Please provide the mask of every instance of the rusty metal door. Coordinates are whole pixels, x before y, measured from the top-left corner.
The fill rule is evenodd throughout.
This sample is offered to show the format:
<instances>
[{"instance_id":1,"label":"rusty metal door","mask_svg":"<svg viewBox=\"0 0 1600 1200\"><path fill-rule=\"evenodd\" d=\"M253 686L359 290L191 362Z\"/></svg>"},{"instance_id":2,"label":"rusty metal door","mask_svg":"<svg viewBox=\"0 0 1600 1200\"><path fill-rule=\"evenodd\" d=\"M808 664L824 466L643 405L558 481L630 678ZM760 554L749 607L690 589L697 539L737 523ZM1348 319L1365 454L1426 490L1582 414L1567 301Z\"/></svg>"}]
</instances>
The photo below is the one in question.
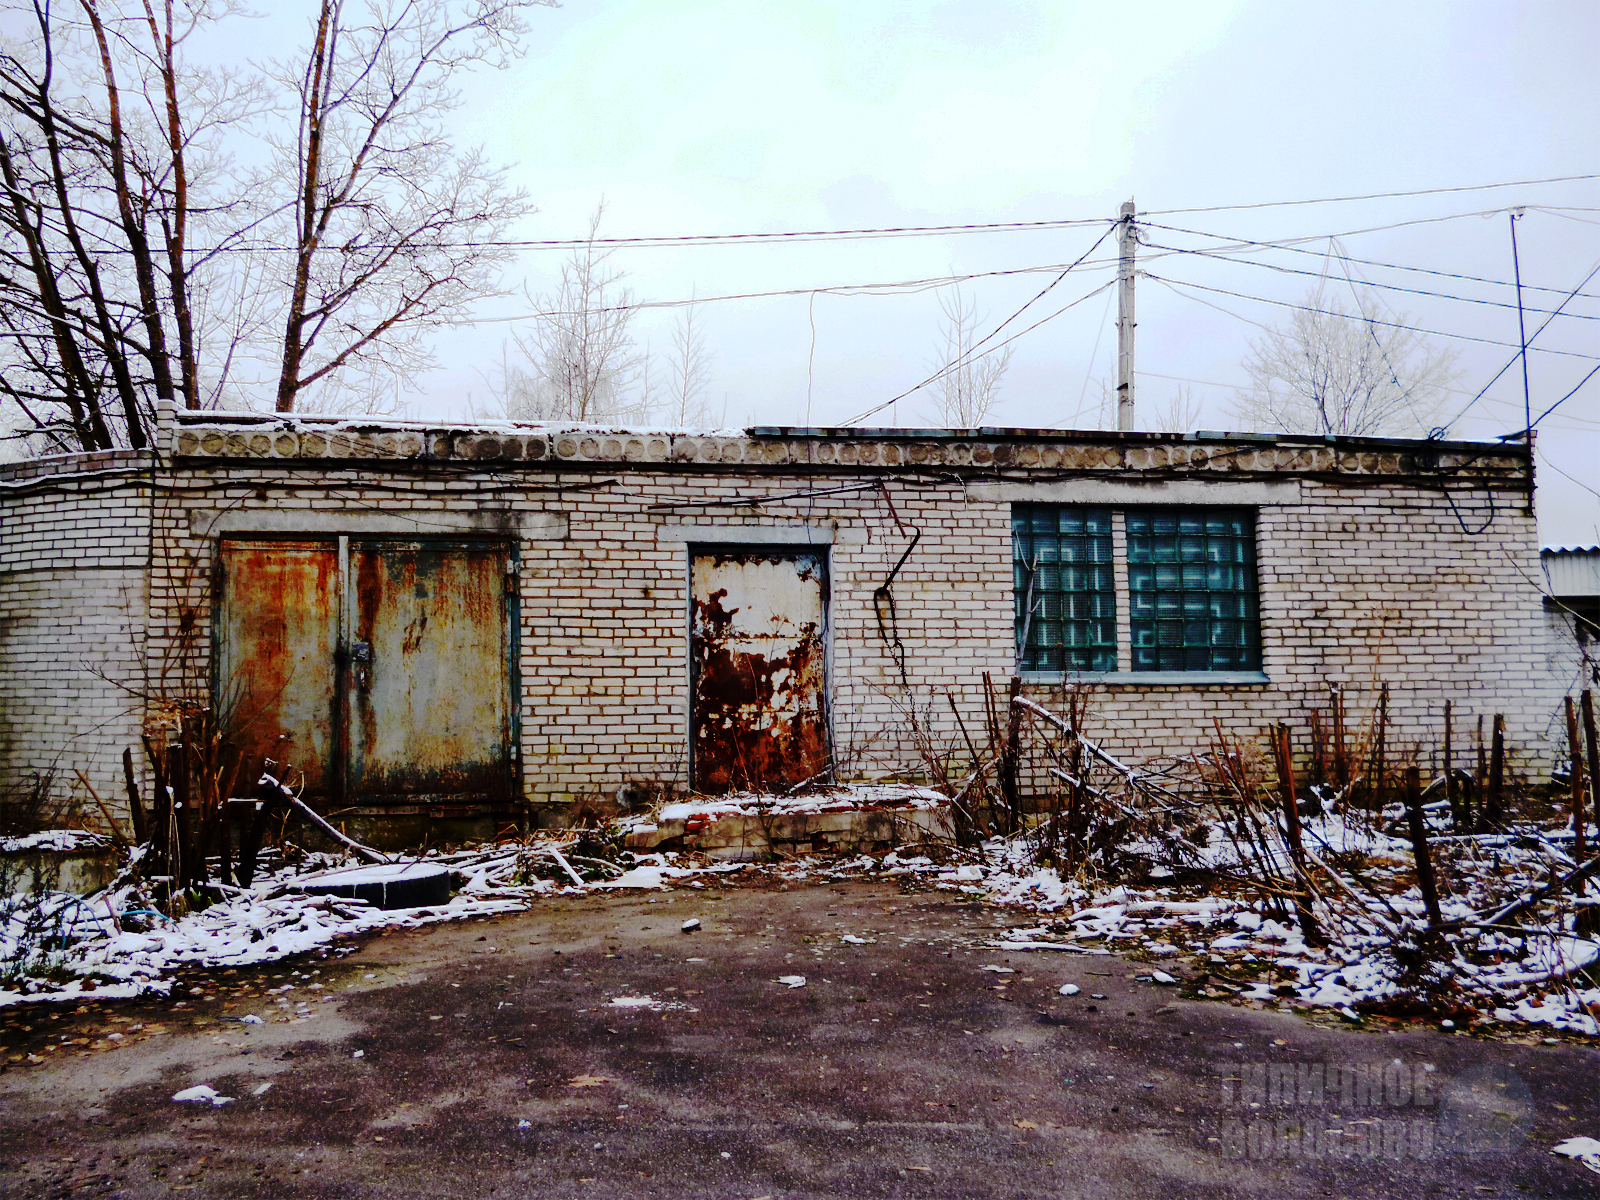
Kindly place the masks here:
<instances>
[{"instance_id":1,"label":"rusty metal door","mask_svg":"<svg viewBox=\"0 0 1600 1200\"><path fill-rule=\"evenodd\" d=\"M407 801L485 803L509 800L511 729L507 675L509 652L506 607L508 546L491 542L352 542L349 551L348 772L347 801L361 806Z\"/></svg>"},{"instance_id":2,"label":"rusty metal door","mask_svg":"<svg viewBox=\"0 0 1600 1200\"><path fill-rule=\"evenodd\" d=\"M216 690L221 711L231 714L245 753L245 770L254 772L264 757L294 767L286 780L313 798L360 806L430 803L502 805L514 796L514 724L511 692L510 545L497 541L363 540L345 537L319 540L227 540L223 544Z\"/></svg>"},{"instance_id":3,"label":"rusty metal door","mask_svg":"<svg viewBox=\"0 0 1600 1200\"><path fill-rule=\"evenodd\" d=\"M703 547L691 549L691 785L707 793L784 788L827 774L830 768L826 689L827 571L825 550Z\"/></svg>"},{"instance_id":4,"label":"rusty metal door","mask_svg":"<svg viewBox=\"0 0 1600 1200\"><path fill-rule=\"evenodd\" d=\"M336 789L337 697L333 666L339 642L340 580L338 546L328 542L287 541L224 542L221 549L222 597L218 636L217 705L224 722L236 731L247 771L254 772L270 760L272 772L299 787L303 779L306 795L323 799Z\"/></svg>"}]
</instances>

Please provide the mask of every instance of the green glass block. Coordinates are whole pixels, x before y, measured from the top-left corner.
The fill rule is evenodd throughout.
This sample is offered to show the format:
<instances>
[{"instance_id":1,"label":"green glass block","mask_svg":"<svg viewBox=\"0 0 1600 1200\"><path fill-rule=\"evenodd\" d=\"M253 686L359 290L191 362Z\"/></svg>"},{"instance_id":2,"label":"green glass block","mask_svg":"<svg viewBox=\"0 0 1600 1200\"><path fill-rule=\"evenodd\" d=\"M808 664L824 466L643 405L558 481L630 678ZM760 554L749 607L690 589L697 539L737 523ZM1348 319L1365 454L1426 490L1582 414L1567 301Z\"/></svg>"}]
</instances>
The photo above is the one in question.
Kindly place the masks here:
<instances>
[{"instance_id":1,"label":"green glass block","mask_svg":"<svg viewBox=\"0 0 1600 1200\"><path fill-rule=\"evenodd\" d=\"M1112 570L1111 510L1068 505L1016 505L1012 513L1014 557L1027 561L1015 575L1018 638L1026 626L1029 645L1019 648L1019 659L1027 670L1096 670L1093 644L1102 634L1089 623L1105 612L1110 614L1113 639L1116 600ZM1036 611L1031 623L1024 620L1022 610L1030 585Z\"/></svg>"}]
</instances>

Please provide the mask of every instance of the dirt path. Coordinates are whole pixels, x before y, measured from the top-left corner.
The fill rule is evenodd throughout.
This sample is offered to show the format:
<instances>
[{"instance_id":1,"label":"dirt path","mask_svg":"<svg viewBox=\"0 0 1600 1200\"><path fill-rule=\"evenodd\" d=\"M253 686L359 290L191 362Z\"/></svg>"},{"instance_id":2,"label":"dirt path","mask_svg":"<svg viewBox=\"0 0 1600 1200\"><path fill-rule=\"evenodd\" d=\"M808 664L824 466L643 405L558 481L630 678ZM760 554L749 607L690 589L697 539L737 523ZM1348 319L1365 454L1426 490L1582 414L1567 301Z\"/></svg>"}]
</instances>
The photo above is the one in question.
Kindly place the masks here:
<instances>
[{"instance_id":1,"label":"dirt path","mask_svg":"<svg viewBox=\"0 0 1600 1200\"><path fill-rule=\"evenodd\" d=\"M1368 1033L1311 1023L1296 1015L1187 1000L1121 959L994 951L983 944L1017 916L874 882L788 890L726 889L549 901L527 914L376 936L349 955L195 978L183 998L0 1016L0 1193L19 1197L113 1196L428 1197L1003 1197L1596 1196L1600 1179L1548 1149L1570 1135L1600 1136L1600 1047L1489 1043L1420 1030ZM236 1099L223 1106L172 1103L173 1093L199 1083Z\"/></svg>"}]
</instances>

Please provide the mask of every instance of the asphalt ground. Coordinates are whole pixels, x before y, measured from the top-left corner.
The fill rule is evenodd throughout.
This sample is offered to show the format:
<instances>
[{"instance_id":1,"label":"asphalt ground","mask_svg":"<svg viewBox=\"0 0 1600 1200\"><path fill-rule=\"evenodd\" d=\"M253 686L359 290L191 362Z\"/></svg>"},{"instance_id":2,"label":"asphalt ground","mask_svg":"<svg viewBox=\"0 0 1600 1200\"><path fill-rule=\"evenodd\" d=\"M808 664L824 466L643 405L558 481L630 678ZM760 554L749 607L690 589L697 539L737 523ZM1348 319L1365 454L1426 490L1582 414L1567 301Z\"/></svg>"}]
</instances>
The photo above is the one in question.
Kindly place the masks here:
<instances>
[{"instance_id":1,"label":"asphalt ground","mask_svg":"<svg viewBox=\"0 0 1600 1200\"><path fill-rule=\"evenodd\" d=\"M996 933L1029 918L944 894L867 881L785 889L766 883L542 901L532 912L377 935L336 955L194 974L168 999L12 1009L0 1015L0 1195L23 1197L621 1197L1263 1197L1600 1196L1600 1176L1549 1152L1556 1141L1600 1133L1600 1048L1593 1043L1482 1039L1373 1020L1358 1030L1329 1017L1200 999L1147 979L1151 963L987 948ZM235 1099L224 1106L172 1102L171 1095L199 1083Z\"/></svg>"}]
</instances>

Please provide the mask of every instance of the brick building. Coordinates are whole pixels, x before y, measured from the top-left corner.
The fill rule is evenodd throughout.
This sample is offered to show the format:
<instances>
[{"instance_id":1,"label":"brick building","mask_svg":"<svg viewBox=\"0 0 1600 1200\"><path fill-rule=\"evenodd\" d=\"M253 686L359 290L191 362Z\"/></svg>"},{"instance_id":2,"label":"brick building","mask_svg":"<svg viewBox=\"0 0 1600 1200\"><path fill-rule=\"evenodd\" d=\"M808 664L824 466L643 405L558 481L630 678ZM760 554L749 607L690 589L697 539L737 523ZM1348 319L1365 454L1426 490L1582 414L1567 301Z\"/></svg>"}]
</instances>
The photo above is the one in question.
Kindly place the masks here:
<instances>
[{"instance_id":1,"label":"brick building","mask_svg":"<svg viewBox=\"0 0 1600 1200\"><path fill-rule=\"evenodd\" d=\"M1525 762L1552 752L1561 682L1547 669L1529 450L1519 445L1222 434L768 429L709 434L531 426L443 427L162 409L157 452L66 456L0 467L0 789L52 769L63 787L78 769L107 801L122 795L120 755L184 704L211 703L257 758L269 758L331 812L470 818L637 790L790 785L816 773L864 779L919 770L918 734L954 744L960 736L946 692L971 729L981 726L983 676L1022 678L1045 701L1069 683L1093 686L1092 731L1114 752L1138 761L1206 746L1214 721L1247 737L1274 719L1303 724L1335 682L1364 693L1388 683L1395 745L1435 744L1444 699L1461 715L1501 712Z\"/></svg>"}]
</instances>

